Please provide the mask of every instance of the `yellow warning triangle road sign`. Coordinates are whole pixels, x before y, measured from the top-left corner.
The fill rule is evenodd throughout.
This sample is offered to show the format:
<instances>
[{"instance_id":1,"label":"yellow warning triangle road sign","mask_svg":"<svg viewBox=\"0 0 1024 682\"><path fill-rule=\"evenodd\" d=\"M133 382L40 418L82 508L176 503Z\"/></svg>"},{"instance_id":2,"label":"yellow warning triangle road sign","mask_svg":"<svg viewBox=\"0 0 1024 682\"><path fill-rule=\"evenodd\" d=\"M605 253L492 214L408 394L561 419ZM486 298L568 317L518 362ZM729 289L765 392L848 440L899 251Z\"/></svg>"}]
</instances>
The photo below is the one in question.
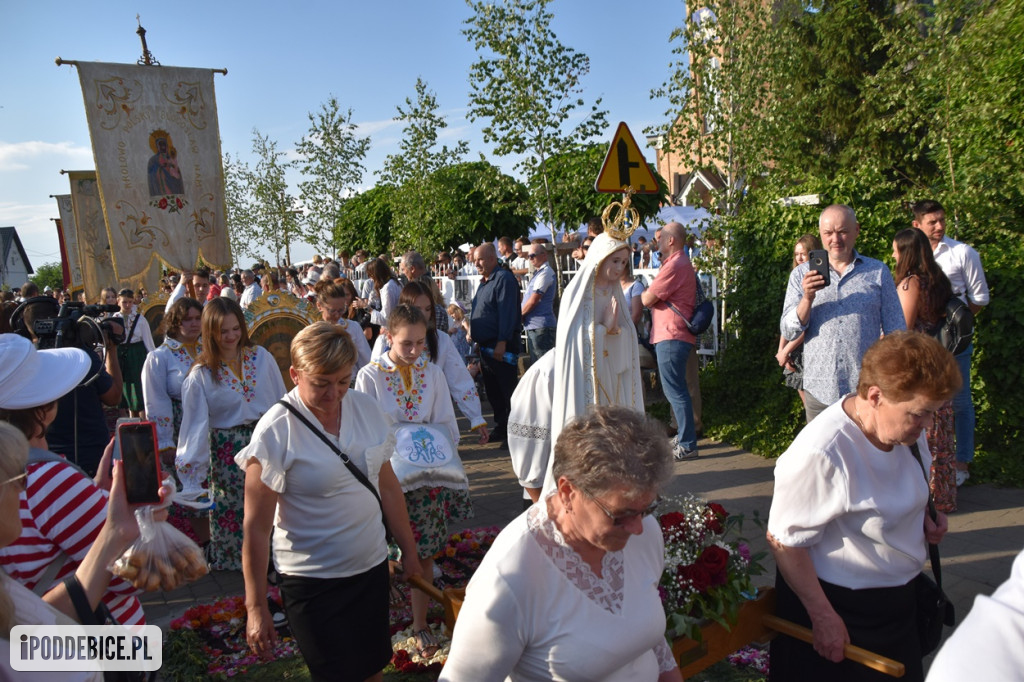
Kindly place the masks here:
<instances>
[{"instance_id":1,"label":"yellow warning triangle road sign","mask_svg":"<svg viewBox=\"0 0 1024 682\"><path fill-rule=\"evenodd\" d=\"M620 121L595 184L596 192L621 193L627 185L632 187L636 193L647 194L657 194L659 190L657 181L626 124Z\"/></svg>"}]
</instances>

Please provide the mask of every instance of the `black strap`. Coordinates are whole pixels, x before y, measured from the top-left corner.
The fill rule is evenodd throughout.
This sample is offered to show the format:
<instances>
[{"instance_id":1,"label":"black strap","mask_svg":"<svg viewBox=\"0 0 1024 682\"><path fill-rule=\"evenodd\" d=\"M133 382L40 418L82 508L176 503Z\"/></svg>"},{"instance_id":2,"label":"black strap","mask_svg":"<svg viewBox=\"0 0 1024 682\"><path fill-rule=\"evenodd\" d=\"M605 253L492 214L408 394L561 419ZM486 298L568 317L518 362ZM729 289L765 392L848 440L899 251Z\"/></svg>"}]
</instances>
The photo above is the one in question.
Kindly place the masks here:
<instances>
[{"instance_id":1,"label":"black strap","mask_svg":"<svg viewBox=\"0 0 1024 682\"><path fill-rule=\"evenodd\" d=\"M391 534L388 530L381 497L366 475L358 469L346 454L327 438L324 433L313 424L293 406L284 400L279 400L277 404L281 405L288 410L304 424L330 448L342 461L355 478L369 490L377 500L380 507L386 535L389 539Z\"/></svg>"},{"instance_id":2,"label":"black strap","mask_svg":"<svg viewBox=\"0 0 1024 682\"><path fill-rule=\"evenodd\" d=\"M928 513L933 522L937 522L937 512L931 492L930 485L930 478L928 473L925 469L918 445L915 441L910 447L911 452L917 461L924 475L926 483L929 489L928 504ZM936 582L941 591L942 586L941 573L941 567L938 546L933 543L929 543L929 553L932 572Z\"/></svg>"},{"instance_id":3,"label":"black strap","mask_svg":"<svg viewBox=\"0 0 1024 682\"><path fill-rule=\"evenodd\" d=\"M696 286L694 311L706 299L699 276L695 271ZM669 301L665 300L666 305L674 312L685 321L688 326L690 321Z\"/></svg>"},{"instance_id":4,"label":"black strap","mask_svg":"<svg viewBox=\"0 0 1024 682\"><path fill-rule=\"evenodd\" d=\"M132 322L130 329L123 342L122 343L126 345L131 343L132 334L133 335L141 313L136 311L136 315Z\"/></svg>"},{"instance_id":5,"label":"black strap","mask_svg":"<svg viewBox=\"0 0 1024 682\"><path fill-rule=\"evenodd\" d=\"M79 622L84 625L96 625L101 624L98 619L95 613L90 607L87 597L81 584L73 572L71 575L64 579L63 583L67 591L69 597L75 609Z\"/></svg>"}]
</instances>

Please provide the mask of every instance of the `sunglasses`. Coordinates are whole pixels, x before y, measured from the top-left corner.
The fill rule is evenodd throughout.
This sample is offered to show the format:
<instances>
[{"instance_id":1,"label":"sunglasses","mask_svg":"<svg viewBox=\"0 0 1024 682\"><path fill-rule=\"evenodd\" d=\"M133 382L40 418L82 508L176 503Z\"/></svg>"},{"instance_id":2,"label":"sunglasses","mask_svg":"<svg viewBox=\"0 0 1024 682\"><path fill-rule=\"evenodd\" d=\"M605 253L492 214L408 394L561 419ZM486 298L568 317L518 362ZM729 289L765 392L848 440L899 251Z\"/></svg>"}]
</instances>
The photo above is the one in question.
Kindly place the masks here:
<instances>
[{"instance_id":1,"label":"sunglasses","mask_svg":"<svg viewBox=\"0 0 1024 682\"><path fill-rule=\"evenodd\" d=\"M22 473L7 480L0 483L0 487L4 486L11 483L15 483L17 487L20 491L25 491L27 484L27 472L22 472Z\"/></svg>"},{"instance_id":2,"label":"sunglasses","mask_svg":"<svg viewBox=\"0 0 1024 682\"><path fill-rule=\"evenodd\" d=\"M614 513L610 510L593 495L587 490L580 488L581 491L597 505L608 518L612 521L613 525L619 526L635 518L643 518L656 513L661 501L660 497L656 498L652 503L642 510L636 511L629 511Z\"/></svg>"}]
</instances>

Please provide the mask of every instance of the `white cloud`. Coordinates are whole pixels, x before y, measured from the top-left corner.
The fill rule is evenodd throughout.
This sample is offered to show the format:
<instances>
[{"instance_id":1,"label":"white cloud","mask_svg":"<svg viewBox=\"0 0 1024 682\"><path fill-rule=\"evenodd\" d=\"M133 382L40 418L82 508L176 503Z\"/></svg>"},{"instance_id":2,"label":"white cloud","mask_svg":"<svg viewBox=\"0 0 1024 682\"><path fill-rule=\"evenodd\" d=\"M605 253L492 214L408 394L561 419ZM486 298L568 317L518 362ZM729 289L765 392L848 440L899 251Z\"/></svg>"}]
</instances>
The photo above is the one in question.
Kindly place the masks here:
<instances>
[{"instance_id":1,"label":"white cloud","mask_svg":"<svg viewBox=\"0 0 1024 682\"><path fill-rule=\"evenodd\" d=\"M384 120L357 122L354 123L360 135L373 135L381 131L394 126L399 122L393 118Z\"/></svg>"},{"instance_id":2,"label":"white cloud","mask_svg":"<svg viewBox=\"0 0 1024 682\"><path fill-rule=\"evenodd\" d=\"M91 148L70 142L55 142L37 141L7 142L0 140L0 171L23 171L30 168L30 163L44 157L52 156L61 157L68 160L69 165L92 165L93 157Z\"/></svg>"}]
</instances>

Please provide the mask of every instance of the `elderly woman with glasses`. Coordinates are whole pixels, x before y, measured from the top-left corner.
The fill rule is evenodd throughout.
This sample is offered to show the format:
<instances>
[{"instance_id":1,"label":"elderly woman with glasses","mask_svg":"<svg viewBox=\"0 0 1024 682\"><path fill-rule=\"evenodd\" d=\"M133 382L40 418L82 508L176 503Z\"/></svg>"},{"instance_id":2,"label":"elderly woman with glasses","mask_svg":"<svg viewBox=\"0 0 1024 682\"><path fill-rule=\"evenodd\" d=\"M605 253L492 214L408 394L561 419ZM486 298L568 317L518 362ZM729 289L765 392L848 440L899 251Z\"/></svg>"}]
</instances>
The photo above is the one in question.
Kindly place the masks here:
<instances>
[{"instance_id":1,"label":"elderly woman with glasses","mask_svg":"<svg viewBox=\"0 0 1024 682\"><path fill-rule=\"evenodd\" d=\"M596 407L562 429L554 449L555 489L504 528L470 581L441 680L514 681L565 679L596 680L682 680L664 635L665 618L657 587L663 568L663 539L654 514L660 489L671 473L672 452L662 427L635 410L619 407Z\"/></svg>"}]
</instances>

